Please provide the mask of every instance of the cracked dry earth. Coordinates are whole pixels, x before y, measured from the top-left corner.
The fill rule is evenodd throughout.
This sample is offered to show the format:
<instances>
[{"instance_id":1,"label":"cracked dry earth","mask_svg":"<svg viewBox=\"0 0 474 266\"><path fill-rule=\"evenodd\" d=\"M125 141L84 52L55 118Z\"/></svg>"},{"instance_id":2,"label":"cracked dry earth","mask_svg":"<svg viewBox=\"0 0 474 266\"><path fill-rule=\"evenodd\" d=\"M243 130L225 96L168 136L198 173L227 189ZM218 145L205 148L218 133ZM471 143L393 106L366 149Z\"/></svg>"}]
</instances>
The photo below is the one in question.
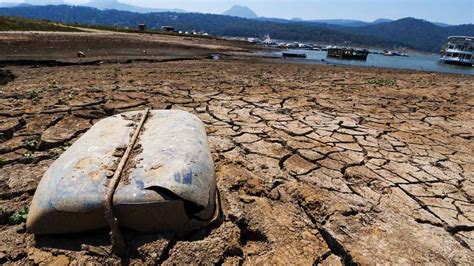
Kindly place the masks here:
<instances>
[{"instance_id":1,"label":"cracked dry earth","mask_svg":"<svg viewBox=\"0 0 474 266\"><path fill-rule=\"evenodd\" d=\"M0 90L1 143L0 202L2 210L0 230L0 263L51 263L64 264L120 262L120 259L81 250L81 243L99 247L109 245L107 232L100 232L74 236L36 237L26 232L23 225L8 224L8 216L29 204L38 182L49 165L77 138L100 119L116 113L133 110L173 108L187 110L199 116L205 123L214 160L224 215L223 222L180 240L167 235L125 233L130 251L121 262L175 264L202 263L344 264L406 263L470 264L474 259L474 94L472 77L428 73L327 66L286 64L273 62L228 59L219 61L204 60L148 64L54 67L7 67L18 77ZM396 84L377 85L376 79L394 79Z\"/></svg>"}]
</instances>

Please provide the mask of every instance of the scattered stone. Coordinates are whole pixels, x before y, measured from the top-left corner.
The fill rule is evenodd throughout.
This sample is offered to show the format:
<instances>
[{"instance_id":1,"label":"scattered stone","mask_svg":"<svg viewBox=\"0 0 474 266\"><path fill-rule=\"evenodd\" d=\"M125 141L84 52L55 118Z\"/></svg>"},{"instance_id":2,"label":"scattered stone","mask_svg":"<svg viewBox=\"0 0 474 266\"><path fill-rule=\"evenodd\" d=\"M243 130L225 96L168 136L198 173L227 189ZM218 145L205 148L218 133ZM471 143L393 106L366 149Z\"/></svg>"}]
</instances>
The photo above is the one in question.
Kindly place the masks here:
<instances>
[{"instance_id":1,"label":"scattered stone","mask_svg":"<svg viewBox=\"0 0 474 266\"><path fill-rule=\"evenodd\" d=\"M26 125L26 121L24 119L20 118L20 119L13 118L11 119L2 120L2 121L0 125L0 142L2 142L8 139L12 138L14 133L19 130Z\"/></svg>"},{"instance_id":2,"label":"scattered stone","mask_svg":"<svg viewBox=\"0 0 474 266\"><path fill-rule=\"evenodd\" d=\"M90 127L89 121L84 119L75 118L71 116L68 116L60 121L55 125L47 129L42 133L41 138L41 142L38 149L42 150L49 149L63 145L70 141L84 132Z\"/></svg>"},{"instance_id":3,"label":"scattered stone","mask_svg":"<svg viewBox=\"0 0 474 266\"><path fill-rule=\"evenodd\" d=\"M0 69L0 85L5 85L14 80L16 77L10 70L2 69Z\"/></svg>"},{"instance_id":4,"label":"scattered stone","mask_svg":"<svg viewBox=\"0 0 474 266\"><path fill-rule=\"evenodd\" d=\"M240 201L244 203L248 203L247 204L255 202L255 198L251 196L244 195L240 195L242 196L239 196Z\"/></svg>"}]
</instances>

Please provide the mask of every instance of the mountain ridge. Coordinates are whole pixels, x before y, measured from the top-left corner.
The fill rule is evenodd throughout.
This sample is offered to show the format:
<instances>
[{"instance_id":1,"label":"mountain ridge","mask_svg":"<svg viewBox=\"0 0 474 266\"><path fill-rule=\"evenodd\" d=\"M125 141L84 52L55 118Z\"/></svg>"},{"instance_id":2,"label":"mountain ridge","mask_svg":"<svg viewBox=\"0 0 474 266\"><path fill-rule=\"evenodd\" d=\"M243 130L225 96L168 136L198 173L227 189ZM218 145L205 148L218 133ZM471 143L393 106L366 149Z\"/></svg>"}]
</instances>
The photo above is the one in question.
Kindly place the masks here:
<instances>
[{"instance_id":1,"label":"mountain ridge","mask_svg":"<svg viewBox=\"0 0 474 266\"><path fill-rule=\"evenodd\" d=\"M315 42L340 45L350 45L373 46L386 48L401 47L411 48L428 52L438 52L448 36L455 35L474 35L474 25L470 24L457 26L440 27L430 22L413 18L406 18L395 21L381 23L359 27L347 27L314 22L262 18L254 19L247 19L229 16L212 14L159 12L145 14L107 9L101 10L90 7L62 5L58 6L28 6L8 8L0 8L0 15L15 16L72 23L134 28L140 23L147 23L149 29L159 29L164 25L168 25L183 31L205 31L211 34L218 36L261 37L269 33L274 39L303 42Z\"/></svg>"},{"instance_id":2,"label":"mountain ridge","mask_svg":"<svg viewBox=\"0 0 474 266\"><path fill-rule=\"evenodd\" d=\"M259 17L254 11L249 8L245 6L237 5L235 5L223 13L221 14L223 15L239 17L241 18L254 19Z\"/></svg>"},{"instance_id":3,"label":"mountain ridge","mask_svg":"<svg viewBox=\"0 0 474 266\"><path fill-rule=\"evenodd\" d=\"M56 6L59 5L78 6L82 6L91 7L103 10L109 9L113 9L121 11L126 11L140 13L167 12L185 13L188 11L181 9L171 9L157 8L145 7L133 5L126 4L121 2L117 0L91 0L83 4L75 5L68 3L63 0L34 0L27 0L21 3L13 2L6 2L0 3L0 7L11 8L17 7L34 6L43 6L52 5Z\"/></svg>"},{"instance_id":4,"label":"mountain ridge","mask_svg":"<svg viewBox=\"0 0 474 266\"><path fill-rule=\"evenodd\" d=\"M140 13L166 12L184 13L188 11L181 9L168 9L154 8L144 7L126 4L115 0L92 0L82 5L83 6L91 7L103 10L109 9L113 9L121 11L126 11Z\"/></svg>"},{"instance_id":5,"label":"mountain ridge","mask_svg":"<svg viewBox=\"0 0 474 266\"><path fill-rule=\"evenodd\" d=\"M172 9L160 8L145 7L126 4L116 0L90 0L90 1L80 5L73 5L62 0L25 0L25 2L17 3L19 2L0 2L0 8L3 7L7 8L14 7L36 6L53 5L87 6L97 8L102 10L111 9L140 13L166 12L187 13L197 13L195 12L190 12L183 9L173 8ZM326 23L329 27L333 26L358 27L395 21L395 20L384 18L379 18L372 21L366 21L350 19L304 19L297 17L289 19L266 17L259 17L253 10L246 6L239 5L235 5L228 10L221 14L238 17L268 21L285 23L290 22L298 22L310 24L311 23L320 23L316 26L324 26ZM236 14L231 14L234 12L228 12L235 8L240 10L244 10L250 14L248 16ZM457 26L446 23L438 22L430 22L438 26L444 27Z\"/></svg>"}]
</instances>

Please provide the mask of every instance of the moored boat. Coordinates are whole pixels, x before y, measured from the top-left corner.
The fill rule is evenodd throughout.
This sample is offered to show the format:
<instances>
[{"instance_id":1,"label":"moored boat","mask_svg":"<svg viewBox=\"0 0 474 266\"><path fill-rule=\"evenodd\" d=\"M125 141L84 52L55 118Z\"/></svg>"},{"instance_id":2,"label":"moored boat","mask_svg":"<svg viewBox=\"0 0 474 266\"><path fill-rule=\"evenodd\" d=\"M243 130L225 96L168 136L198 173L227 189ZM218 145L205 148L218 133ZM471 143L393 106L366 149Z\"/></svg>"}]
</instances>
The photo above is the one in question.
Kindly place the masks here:
<instances>
[{"instance_id":1,"label":"moored boat","mask_svg":"<svg viewBox=\"0 0 474 266\"><path fill-rule=\"evenodd\" d=\"M441 52L440 62L447 64L451 64L464 66L468 66L472 67L474 63L473 52L474 48L473 47L473 41L474 37L470 36L452 36L447 38L448 39Z\"/></svg>"},{"instance_id":2,"label":"moored boat","mask_svg":"<svg viewBox=\"0 0 474 266\"><path fill-rule=\"evenodd\" d=\"M397 51L394 51L384 50L382 54L385 56L399 56L406 57L410 56L408 54Z\"/></svg>"},{"instance_id":3,"label":"moored boat","mask_svg":"<svg viewBox=\"0 0 474 266\"><path fill-rule=\"evenodd\" d=\"M366 49L345 48L332 47L334 48L330 48L329 47L327 56L329 57L343 59L363 60L366 61L369 53L370 52Z\"/></svg>"},{"instance_id":4,"label":"moored boat","mask_svg":"<svg viewBox=\"0 0 474 266\"><path fill-rule=\"evenodd\" d=\"M286 57L293 58L305 58L308 56L304 53L288 52L283 52L282 55L285 59Z\"/></svg>"}]
</instances>

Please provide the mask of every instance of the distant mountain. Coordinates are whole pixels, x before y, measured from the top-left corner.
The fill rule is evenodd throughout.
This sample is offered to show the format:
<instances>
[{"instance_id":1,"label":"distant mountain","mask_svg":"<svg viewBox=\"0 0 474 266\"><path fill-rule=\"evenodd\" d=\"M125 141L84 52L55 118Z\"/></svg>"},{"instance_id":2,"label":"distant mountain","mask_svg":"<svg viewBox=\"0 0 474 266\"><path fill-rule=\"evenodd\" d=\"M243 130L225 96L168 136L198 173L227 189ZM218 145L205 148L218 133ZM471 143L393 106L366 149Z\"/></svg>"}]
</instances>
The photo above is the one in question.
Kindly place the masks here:
<instances>
[{"instance_id":1,"label":"distant mountain","mask_svg":"<svg viewBox=\"0 0 474 266\"><path fill-rule=\"evenodd\" d=\"M82 5L85 6L92 7L103 10L111 9L140 13L165 12L185 13L186 11L182 9L170 9L150 8L131 5L125 4L120 2L116 0L92 0ZM19 3L9 2L0 3L0 7L18 7L35 6L58 5L71 5L63 0L27 0L23 3Z\"/></svg>"},{"instance_id":2,"label":"distant mountain","mask_svg":"<svg viewBox=\"0 0 474 266\"><path fill-rule=\"evenodd\" d=\"M470 24L454 26L441 27L427 21L413 18L405 18L396 21L378 24L355 28L346 28L345 31L374 37L387 40L400 42L404 43L408 46L420 50L431 52L438 52L448 37L455 35L465 35L474 36L474 25Z\"/></svg>"},{"instance_id":3,"label":"distant mountain","mask_svg":"<svg viewBox=\"0 0 474 266\"><path fill-rule=\"evenodd\" d=\"M377 24L390 22L394 21L390 19L380 18L375 20L371 23L373 24Z\"/></svg>"},{"instance_id":4,"label":"distant mountain","mask_svg":"<svg viewBox=\"0 0 474 266\"><path fill-rule=\"evenodd\" d=\"M37 5L38 6L52 5L56 5L67 4L63 1L65 0L27 0L23 2L0 2L0 7L21 7Z\"/></svg>"},{"instance_id":5,"label":"distant mountain","mask_svg":"<svg viewBox=\"0 0 474 266\"><path fill-rule=\"evenodd\" d=\"M17 6L22 5L21 3L13 2L0 2L0 7L13 7Z\"/></svg>"},{"instance_id":6,"label":"distant mountain","mask_svg":"<svg viewBox=\"0 0 474 266\"><path fill-rule=\"evenodd\" d=\"M431 22L434 24L441 27L447 27L454 26L446 23L436 22L435 22Z\"/></svg>"},{"instance_id":7,"label":"distant mountain","mask_svg":"<svg viewBox=\"0 0 474 266\"><path fill-rule=\"evenodd\" d=\"M83 5L85 6L92 7L103 10L112 9L116 10L133 12L140 13L163 12L172 12L183 13L187 11L180 9L169 9L151 8L136 6L122 3L116 0L91 0L91 1Z\"/></svg>"},{"instance_id":8,"label":"distant mountain","mask_svg":"<svg viewBox=\"0 0 474 266\"><path fill-rule=\"evenodd\" d=\"M59 5L68 4L63 0L27 0L23 2L26 4L31 5L45 6L46 5Z\"/></svg>"},{"instance_id":9,"label":"distant mountain","mask_svg":"<svg viewBox=\"0 0 474 266\"><path fill-rule=\"evenodd\" d=\"M369 25L371 23L357 20L337 19L326 19L324 20L308 20L308 22L326 23L326 24L342 26L349 27L356 27Z\"/></svg>"},{"instance_id":10,"label":"distant mountain","mask_svg":"<svg viewBox=\"0 0 474 266\"><path fill-rule=\"evenodd\" d=\"M393 21L392 20L381 18L379 18L372 22L361 21L359 20L338 19L317 20L308 20L308 22L325 23L331 25L341 26L346 27L359 27L377 24L389 22Z\"/></svg>"},{"instance_id":11,"label":"distant mountain","mask_svg":"<svg viewBox=\"0 0 474 266\"><path fill-rule=\"evenodd\" d=\"M289 20L285 19L275 18L260 17L255 19L265 21L269 21L283 23L297 23L302 25L322 27L336 29L340 29L346 27L359 27L377 24L391 22L392 20L380 18L372 22L367 22L358 20L336 19L314 20L306 20L299 18L293 18Z\"/></svg>"},{"instance_id":12,"label":"distant mountain","mask_svg":"<svg viewBox=\"0 0 474 266\"><path fill-rule=\"evenodd\" d=\"M243 6L236 5L231 8L223 13L222 15L232 16L236 17L252 19L258 18L258 16L254 11L247 7Z\"/></svg>"}]
</instances>

